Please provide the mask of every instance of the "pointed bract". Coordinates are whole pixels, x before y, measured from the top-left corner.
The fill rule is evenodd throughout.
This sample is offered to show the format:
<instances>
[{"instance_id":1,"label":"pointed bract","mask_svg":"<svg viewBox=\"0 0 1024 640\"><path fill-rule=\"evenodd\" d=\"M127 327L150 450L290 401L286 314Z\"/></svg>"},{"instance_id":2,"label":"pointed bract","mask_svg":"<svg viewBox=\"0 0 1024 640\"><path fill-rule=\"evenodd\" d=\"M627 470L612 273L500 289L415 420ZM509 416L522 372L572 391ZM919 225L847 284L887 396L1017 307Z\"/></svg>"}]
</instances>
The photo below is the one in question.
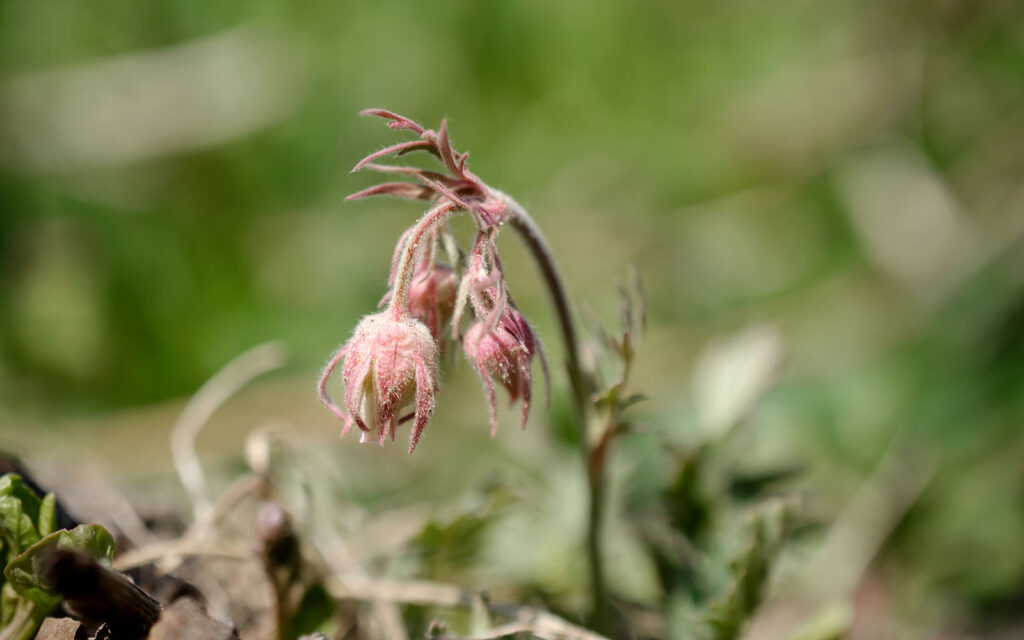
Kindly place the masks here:
<instances>
[{"instance_id":1,"label":"pointed bract","mask_svg":"<svg viewBox=\"0 0 1024 640\"><path fill-rule=\"evenodd\" d=\"M348 195L345 200L355 200L375 196L388 196L418 200L430 200L434 195L433 190L428 186L405 182L390 182L376 185L355 193Z\"/></svg>"},{"instance_id":2,"label":"pointed bract","mask_svg":"<svg viewBox=\"0 0 1024 640\"><path fill-rule=\"evenodd\" d=\"M393 112L382 109L366 109L359 112L361 116L376 116L391 120L388 126L394 129L409 129L421 134L426 130L423 127L411 120Z\"/></svg>"},{"instance_id":3,"label":"pointed bract","mask_svg":"<svg viewBox=\"0 0 1024 640\"><path fill-rule=\"evenodd\" d=\"M376 159L391 154L402 155L409 152L417 150L426 150L436 154L438 153L435 146L430 142L426 140L414 140L393 145L370 154L359 161L350 172L356 172Z\"/></svg>"},{"instance_id":4,"label":"pointed bract","mask_svg":"<svg viewBox=\"0 0 1024 640\"><path fill-rule=\"evenodd\" d=\"M442 121L439 131L428 130L411 120L393 112L380 109L362 110L361 115L374 115L391 121L387 125L394 129L407 129L419 134L419 139L398 143L372 153L360 160L351 171L369 168L382 172L403 173L416 178L437 197L442 200L446 199L465 209L474 211L483 206L488 225L500 224L503 220L500 207L493 212L493 191L466 168L469 154L456 151L451 144L446 121ZM420 150L429 152L438 158L447 173L423 170L410 167L390 167L372 162L387 155L401 156L411 152ZM406 191L391 185L379 189L375 188L366 189L348 199L353 199L375 195L394 195L419 199L430 199L427 195L415 190Z\"/></svg>"}]
</instances>

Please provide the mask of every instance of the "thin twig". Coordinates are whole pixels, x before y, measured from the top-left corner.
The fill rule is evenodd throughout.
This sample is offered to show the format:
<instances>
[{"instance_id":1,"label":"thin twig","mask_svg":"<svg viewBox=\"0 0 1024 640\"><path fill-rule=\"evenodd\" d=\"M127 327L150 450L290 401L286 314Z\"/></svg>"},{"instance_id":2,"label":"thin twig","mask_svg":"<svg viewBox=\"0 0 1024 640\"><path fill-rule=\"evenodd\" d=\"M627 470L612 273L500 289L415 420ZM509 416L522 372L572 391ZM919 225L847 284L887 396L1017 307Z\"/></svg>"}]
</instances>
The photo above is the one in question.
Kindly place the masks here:
<instances>
[{"instance_id":1,"label":"thin twig","mask_svg":"<svg viewBox=\"0 0 1024 640\"><path fill-rule=\"evenodd\" d=\"M119 555L113 562L113 566L116 570L124 571L168 558L199 557L214 557L241 561L253 559L251 551L232 548L224 546L205 546L195 545L183 540L175 540L155 543L134 549Z\"/></svg>"},{"instance_id":2,"label":"thin twig","mask_svg":"<svg viewBox=\"0 0 1024 640\"><path fill-rule=\"evenodd\" d=\"M343 539L335 533L329 540L314 540L314 545L330 569L332 574L328 581L333 582L343 590L349 587L354 583L358 585L374 582L369 573L358 561L345 544ZM393 600L372 596L363 598L349 598L370 602L382 627L383 636L392 640L407 640L408 636L399 611ZM339 576L357 574L343 581Z\"/></svg>"},{"instance_id":3,"label":"thin twig","mask_svg":"<svg viewBox=\"0 0 1024 640\"><path fill-rule=\"evenodd\" d=\"M543 638L555 636L545 636L537 632L532 625L521 623L509 623L507 624L495 627L484 632L467 636L457 636L451 635L441 636L441 640L493 640L502 638L519 633L528 633L535 637Z\"/></svg>"},{"instance_id":4,"label":"thin twig","mask_svg":"<svg viewBox=\"0 0 1024 640\"><path fill-rule=\"evenodd\" d=\"M199 522L208 517L211 507L204 474L195 451L195 442L202 428L215 411L229 398L255 377L280 367L285 361L285 351L281 342L273 341L256 346L233 359L205 383L200 388L187 403L172 430L171 439L171 448L175 469L192 502L194 521Z\"/></svg>"},{"instance_id":5,"label":"thin twig","mask_svg":"<svg viewBox=\"0 0 1024 640\"><path fill-rule=\"evenodd\" d=\"M29 601L30 602L19 604L16 608L13 618L8 622L7 626L0 630L0 640L18 640L27 630L26 624L30 621L37 605Z\"/></svg>"},{"instance_id":6,"label":"thin twig","mask_svg":"<svg viewBox=\"0 0 1024 640\"><path fill-rule=\"evenodd\" d=\"M264 476L256 474L248 474L237 479L227 488L210 508L205 518L194 522L186 531L182 538L197 541L205 539L210 531L214 528L245 498L251 495L265 491L267 487L267 481Z\"/></svg>"},{"instance_id":7,"label":"thin twig","mask_svg":"<svg viewBox=\"0 0 1024 640\"><path fill-rule=\"evenodd\" d=\"M112 493L107 500L107 513L122 535L134 546L141 546L153 542L155 538L131 503L119 493Z\"/></svg>"},{"instance_id":8,"label":"thin twig","mask_svg":"<svg viewBox=\"0 0 1024 640\"><path fill-rule=\"evenodd\" d=\"M937 467L934 457L926 450L904 436L898 436L888 447L869 476L864 481L836 519L813 559L808 562L801 586L806 592L819 599L848 597L867 572L869 565L902 517L919 498L935 474Z\"/></svg>"},{"instance_id":9,"label":"thin twig","mask_svg":"<svg viewBox=\"0 0 1024 640\"><path fill-rule=\"evenodd\" d=\"M839 620L837 624L844 629L849 626L847 606L880 549L909 509L915 504L934 477L938 466L934 455L904 434L898 434L888 446L873 470L864 480L832 525L825 539L814 554L799 571L773 586L765 602L761 605L746 637L752 640L765 640L769 638L792 637L804 624L810 624L820 616L826 619Z\"/></svg>"},{"instance_id":10,"label":"thin twig","mask_svg":"<svg viewBox=\"0 0 1024 640\"><path fill-rule=\"evenodd\" d=\"M251 554L229 550L225 548L203 546L209 534L245 497L264 491L267 485L265 477L258 474L249 474L238 479L223 492L204 519L195 522L176 540L165 542L154 542L131 550L119 556L114 563L115 567L123 570L163 559L161 570L165 573L172 571L185 556L218 556L241 560L250 558Z\"/></svg>"},{"instance_id":11,"label":"thin twig","mask_svg":"<svg viewBox=\"0 0 1024 640\"><path fill-rule=\"evenodd\" d=\"M362 601L376 601L445 608L471 608L474 601L474 594L453 585L424 581L400 581L348 578L342 579L338 576L329 576L325 584L332 596L338 599ZM608 640L605 636L574 624L552 613L530 607L511 604L491 604L486 605L490 613L507 618L512 621L478 637L482 639L500 637L496 632L503 629L505 634L517 632L528 632L542 638L557 638L587 640Z\"/></svg>"}]
</instances>

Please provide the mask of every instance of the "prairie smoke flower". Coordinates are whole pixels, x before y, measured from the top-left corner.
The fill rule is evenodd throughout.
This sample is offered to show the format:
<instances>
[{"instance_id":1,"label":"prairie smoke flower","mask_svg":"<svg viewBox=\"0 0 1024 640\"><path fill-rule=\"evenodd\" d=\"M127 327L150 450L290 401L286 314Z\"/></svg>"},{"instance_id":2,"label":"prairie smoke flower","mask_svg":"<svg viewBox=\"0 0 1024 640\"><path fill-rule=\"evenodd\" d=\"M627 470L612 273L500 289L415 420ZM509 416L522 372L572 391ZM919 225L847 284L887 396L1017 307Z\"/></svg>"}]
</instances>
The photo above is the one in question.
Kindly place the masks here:
<instances>
[{"instance_id":1,"label":"prairie smoke flower","mask_svg":"<svg viewBox=\"0 0 1024 640\"><path fill-rule=\"evenodd\" d=\"M529 214L511 198L485 184L467 168L468 153L459 153L452 147L445 120L436 132L389 110L374 109L361 112L386 119L391 129L413 132L419 138L394 144L364 157L352 170L368 169L408 179L382 183L350 195L348 199L387 196L430 202L432 207L401 236L394 255L385 312L361 320L352 338L335 355L320 380L320 395L330 410L346 421L345 432L354 421L365 435L376 427L381 444L389 430L393 440L397 414L403 404L416 399L415 422L410 447L411 453L432 413L437 376L437 358L440 327L451 314L452 337L458 342L463 313L470 309L475 318L460 343L480 378L488 399L492 437L497 431L495 380L507 389L512 402L522 399L522 422L525 427L531 401L533 355L539 353L546 380L549 372L539 342L524 317L516 310L509 293L497 249L497 234L507 221L519 233L538 264L553 301L565 342L568 374L581 427L581 438L590 486L590 529L587 535L596 619L608 608L598 528L607 445L617 430L609 428L592 448L585 429L590 381L580 367L576 332L569 309L567 293L546 240ZM470 215L478 235L468 262L464 264L448 229L448 218L459 212ZM443 170L433 171L416 167L375 164L376 159L426 150L438 159ZM332 403L325 390L329 376L342 360L347 415ZM453 265L462 272L453 305L449 301L456 274L437 267L433 257L440 236L449 242L445 246ZM622 353L628 370L630 348L627 329L624 333Z\"/></svg>"},{"instance_id":2,"label":"prairie smoke flower","mask_svg":"<svg viewBox=\"0 0 1024 640\"><path fill-rule=\"evenodd\" d=\"M533 355L539 354L547 379L547 366L532 329L511 302L497 250L498 231L511 220L534 250L549 255L526 213L506 195L488 186L467 168L468 154L453 149L444 120L436 132L388 110L369 110L362 113L382 117L392 129L411 131L419 138L380 149L358 162L352 171L366 169L398 176L406 181L385 182L350 195L348 199L387 196L431 202L431 208L399 238L392 260L389 290L380 303L385 311L362 319L350 340L335 354L320 380L320 397L333 413L345 420L344 434L356 423L365 436L374 431L382 444L388 432L394 440L395 426L411 416L398 417L402 406L415 400L415 423L411 437L410 452L414 449L433 409L438 376L438 353L446 343L442 328L449 323L456 343L460 341L488 393L492 434L498 429L494 379L506 388L513 402L523 400L522 420L525 426L531 401ZM466 264L448 227L448 219L456 213L468 213L477 227L477 236ZM442 171L375 163L380 157L425 151L438 158ZM344 411L332 403L325 390L330 374L343 361ZM476 317L463 340L459 336L464 312ZM455 268L441 264L434 258L442 245Z\"/></svg>"},{"instance_id":3,"label":"prairie smoke flower","mask_svg":"<svg viewBox=\"0 0 1024 640\"><path fill-rule=\"evenodd\" d=\"M511 402L522 399L522 426L526 425L531 401L532 379L531 363L534 355L539 352L546 379L548 375L546 362L532 329L519 311L510 306L506 306L494 326L486 320L476 320L467 331L462 343L465 354L473 364L481 380L488 400L492 436L496 435L498 424L494 380L498 381L507 391Z\"/></svg>"},{"instance_id":4,"label":"prairie smoke flower","mask_svg":"<svg viewBox=\"0 0 1024 640\"><path fill-rule=\"evenodd\" d=\"M423 323L429 330L434 339L440 347L444 346L442 331L445 324L452 318L458 286L458 279L453 267L424 259L413 273L408 293L408 309L412 317Z\"/></svg>"},{"instance_id":5,"label":"prairie smoke flower","mask_svg":"<svg viewBox=\"0 0 1024 640\"><path fill-rule=\"evenodd\" d=\"M355 424L364 432L364 438L375 431L381 445L389 433L393 441L400 411L407 403L415 402L414 424L410 440L410 453L414 450L433 411L438 372L436 343L425 325L411 317L398 317L389 311L365 316L357 326L351 338L336 354L325 370L320 383L320 395L326 405L339 417L345 420L343 435ZM326 384L331 373L343 359L342 375L345 389L344 402L346 413L336 406L327 395Z\"/></svg>"}]
</instances>

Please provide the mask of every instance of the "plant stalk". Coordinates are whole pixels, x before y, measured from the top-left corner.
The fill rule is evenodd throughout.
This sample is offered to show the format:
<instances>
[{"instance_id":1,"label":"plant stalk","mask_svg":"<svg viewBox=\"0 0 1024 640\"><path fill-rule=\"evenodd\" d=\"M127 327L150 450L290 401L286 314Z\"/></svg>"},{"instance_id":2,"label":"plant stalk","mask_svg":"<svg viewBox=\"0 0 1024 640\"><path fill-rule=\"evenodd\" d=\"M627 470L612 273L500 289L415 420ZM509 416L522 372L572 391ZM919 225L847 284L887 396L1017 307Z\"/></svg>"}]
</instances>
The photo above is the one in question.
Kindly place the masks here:
<instances>
[{"instance_id":1,"label":"plant stalk","mask_svg":"<svg viewBox=\"0 0 1024 640\"><path fill-rule=\"evenodd\" d=\"M555 307L565 347L568 373L579 428L580 448L589 491L588 518L586 544L591 586L592 607L591 622L598 631L604 633L608 631L610 613L601 544L604 509L604 471L606 455L593 449L589 438L588 427L591 416L589 397L592 392L580 366L578 337L570 309L567 291L551 250L539 227L525 209L509 196L500 193L508 205L509 223L516 229L531 252L540 270Z\"/></svg>"},{"instance_id":2,"label":"plant stalk","mask_svg":"<svg viewBox=\"0 0 1024 640\"><path fill-rule=\"evenodd\" d=\"M388 308L393 318L398 319L404 318L408 307L408 292L414 269L415 260L421 238L437 225L441 223L457 209L456 205L447 202L436 206L426 212L416 224L406 239L396 271L393 293Z\"/></svg>"}]
</instances>

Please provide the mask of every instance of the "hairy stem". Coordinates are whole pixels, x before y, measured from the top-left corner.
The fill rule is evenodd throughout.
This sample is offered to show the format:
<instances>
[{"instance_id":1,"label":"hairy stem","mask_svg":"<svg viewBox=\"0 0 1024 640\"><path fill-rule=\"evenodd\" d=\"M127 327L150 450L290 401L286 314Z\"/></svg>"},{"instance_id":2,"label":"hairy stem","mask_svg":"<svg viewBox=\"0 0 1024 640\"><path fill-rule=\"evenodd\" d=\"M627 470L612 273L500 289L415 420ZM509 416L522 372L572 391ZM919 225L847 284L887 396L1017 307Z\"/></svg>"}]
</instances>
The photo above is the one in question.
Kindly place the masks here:
<instances>
[{"instance_id":1,"label":"hairy stem","mask_svg":"<svg viewBox=\"0 0 1024 640\"><path fill-rule=\"evenodd\" d=\"M581 440L584 451L588 449L586 429L586 421L588 417L587 400L590 391L582 373L579 358L579 346L574 322L570 311L567 291L554 259L553 254L539 227L524 208L507 195L502 194L509 208L509 222L519 233L530 250L537 263L555 306L566 352L568 375L573 394L574 408L580 422Z\"/></svg>"},{"instance_id":2,"label":"hairy stem","mask_svg":"<svg viewBox=\"0 0 1024 640\"><path fill-rule=\"evenodd\" d=\"M578 337L570 310L567 291L551 250L539 227L523 207L505 194L501 194L508 206L509 222L520 234L537 263L555 306L566 352L567 367L579 429L580 445L584 468L588 480L589 494L587 537L586 542L592 594L592 622L599 631L607 632L609 624L608 594L601 550L601 534L604 506L604 471L606 456L595 455L589 440L588 427L590 415L588 398L591 390L580 365Z\"/></svg>"},{"instance_id":3,"label":"hairy stem","mask_svg":"<svg viewBox=\"0 0 1024 640\"><path fill-rule=\"evenodd\" d=\"M444 222L450 214L458 208L454 203L444 202L427 211L410 231L405 239L395 273L394 287L388 309L392 316L396 318L404 317L408 306L408 292L414 269L416 254L419 248L419 244L423 236L436 226Z\"/></svg>"}]
</instances>

